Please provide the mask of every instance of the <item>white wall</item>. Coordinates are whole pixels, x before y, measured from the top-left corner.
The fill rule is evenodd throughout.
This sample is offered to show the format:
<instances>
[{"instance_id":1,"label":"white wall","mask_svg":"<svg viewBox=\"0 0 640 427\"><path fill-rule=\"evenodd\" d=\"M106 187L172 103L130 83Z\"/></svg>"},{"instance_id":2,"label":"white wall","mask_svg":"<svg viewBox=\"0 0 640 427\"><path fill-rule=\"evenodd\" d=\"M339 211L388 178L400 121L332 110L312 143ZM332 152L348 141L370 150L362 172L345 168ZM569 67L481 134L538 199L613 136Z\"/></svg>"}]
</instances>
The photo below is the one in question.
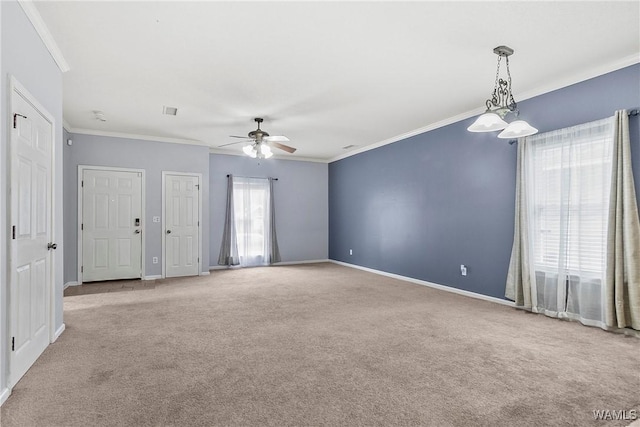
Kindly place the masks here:
<instances>
[{"instance_id":1,"label":"white wall","mask_svg":"<svg viewBox=\"0 0 640 427\"><path fill-rule=\"evenodd\" d=\"M0 70L2 93L0 100L1 129L0 136L0 278L0 399L6 390L8 370L8 345L9 341L8 314L7 238L8 196L7 186L9 161L7 148L10 141L9 118L11 113L8 109L8 76L14 76L38 101L53 117L55 122L54 195L55 200L62 200L63 195L62 184L62 73L51 56L19 4L14 1L0 1L1 61ZM63 293L63 254L64 250L63 233L62 203L56 203L54 215L54 237L59 248L54 252L52 264L55 272L55 303L54 310L56 331L60 329L63 323L62 297Z\"/></svg>"},{"instance_id":2,"label":"white wall","mask_svg":"<svg viewBox=\"0 0 640 427\"><path fill-rule=\"evenodd\" d=\"M314 260L324 260L328 258L328 165L324 163L308 162L277 159L259 160L244 156L211 154L209 162L211 229L210 265L216 268L222 238L226 203L227 174L242 176L279 178L274 185L274 198L276 210L276 225L278 241L282 262L290 262Z\"/></svg>"}]
</instances>

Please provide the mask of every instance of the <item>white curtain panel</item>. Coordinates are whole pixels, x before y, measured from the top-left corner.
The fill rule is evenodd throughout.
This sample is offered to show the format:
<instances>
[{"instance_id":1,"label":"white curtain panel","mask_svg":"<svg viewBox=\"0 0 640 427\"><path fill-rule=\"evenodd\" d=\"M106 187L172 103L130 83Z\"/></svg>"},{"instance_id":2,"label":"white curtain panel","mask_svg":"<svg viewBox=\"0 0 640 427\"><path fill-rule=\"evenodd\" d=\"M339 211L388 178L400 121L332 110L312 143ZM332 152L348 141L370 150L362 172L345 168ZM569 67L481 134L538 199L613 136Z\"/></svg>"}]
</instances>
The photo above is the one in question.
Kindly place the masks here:
<instances>
[{"instance_id":1,"label":"white curtain panel","mask_svg":"<svg viewBox=\"0 0 640 427\"><path fill-rule=\"evenodd\" d=\"M516 306L555 317L575 319L585 324L636 335L640 329L640 223L631 165L631 155L627 112L621 109L613 117L581 125L520 139L518 153L515 231L505 295L515 301Z\"/></svg>"},{"instance_id":2,"label":"white curtain panel","mask_svg":"<svg viewBox=\"0 0 640 427\"><path fill-rule=\"evenodd\" d=\"M263 178L234 177L233 183L235 223L240 266L256 266L269 264L270 238L270 186L269 179Z\"/></svg>"},{"instance_id":3,"label":"white curtain panel","mask_svg":"<svg viewBox=\"0 0 640 427\"><path fill-rule=\"evenodd\" d=\"M604 327L605 318L605 286L607 251L608 216L611 186L614 119L609 118L594 122L528 137L525 146L524 174L528 223L531 296L532 310L554 317L572 318L588 325Z\"/></svg>"}]
</instances>

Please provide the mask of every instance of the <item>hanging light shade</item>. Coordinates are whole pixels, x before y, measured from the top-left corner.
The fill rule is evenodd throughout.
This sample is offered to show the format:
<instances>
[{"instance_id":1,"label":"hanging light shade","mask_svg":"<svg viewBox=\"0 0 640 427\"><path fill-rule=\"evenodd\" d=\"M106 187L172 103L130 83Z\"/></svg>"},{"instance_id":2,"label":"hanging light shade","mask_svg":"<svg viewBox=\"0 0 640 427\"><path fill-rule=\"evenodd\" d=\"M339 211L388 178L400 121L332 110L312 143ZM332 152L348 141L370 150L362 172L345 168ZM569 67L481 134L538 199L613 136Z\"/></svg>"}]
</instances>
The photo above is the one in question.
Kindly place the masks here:
<instances>
[{"instance_id":1,"label":"hanging light shade","mask_svg":"<svg viewBox=\"0 0 640 427\"><path fill-rule=\"evenodd\" d=\"M273 156L273 154L269 146L265 144L260 144L260 148L261 152L263 158L267 159Z\"/></svg>"},{"instance_id":2,"label":"hanging light shade","mask_svg":"<svg viewBox=\"0 0 640 427\"><path fill-rule=\"evenodd\" d=\"M471 132L484 132L495 131L504 129L509 125L498 114L491 112L486 112L478 117L474 123L466 129Z\"/></svg>"},{"instance_id":3,"label":"hanging light shade","mask_svg":"<svg viewBox=\"0 0 640 427\"><path fill-rule=\"evenodd\" d=\"M523 120L515 120L512 124L508 124L504 119L510 112L517 118L520 114L512 92L512 80L509 65L509 56L513 54L514 50L506 46L497 46L493 51L498 57L495 83L493 92L490 98L485 101L487 109L485 113L479 116L473 124L466 129L471 132L490 132L500 130L504 130L499 135L500 138L510 138L526 136L537 133L537 129L533 127ZM500 64L504 56L506 64L507 80L500 78Z\"/></svg>"},{"instance_id":4,"label":"hanging light shade","mask_svg":"<svg viewBox=\"0 0 640 427\"><path fill-rule=\"evenodd\" d=\"M524 120L516 120L508 125L499 135L498 133L498 138L505 139L510 139L528 136L535 134L539 131L530 125Z\"/></svg>"},{"instance_id":5,"label":"hanging light shade","mask_svg":"<svg viewBox=\"0 0 640 427\"><path fill-rule=\"evenodd\" d=\"M253 158L256 158L257 154L257 152L254 147L253 145L247 145L243 147L243 152L247 155Z\"/></svg>"}]
</instances>

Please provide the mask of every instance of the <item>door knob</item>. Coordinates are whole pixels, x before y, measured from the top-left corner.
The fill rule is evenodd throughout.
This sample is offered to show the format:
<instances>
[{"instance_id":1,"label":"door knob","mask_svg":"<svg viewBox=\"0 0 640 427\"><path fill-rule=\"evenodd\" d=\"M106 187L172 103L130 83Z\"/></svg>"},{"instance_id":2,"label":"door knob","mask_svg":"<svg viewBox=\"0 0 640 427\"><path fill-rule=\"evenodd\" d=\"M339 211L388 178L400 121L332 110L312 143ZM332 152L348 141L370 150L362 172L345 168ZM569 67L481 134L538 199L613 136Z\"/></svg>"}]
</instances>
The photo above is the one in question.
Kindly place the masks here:
<instances>
[{"instance_id":1,"label":"door knob","mask_svg":"<svg viewBox=\"0 0 640 427\"><path fill-rule=\"evenodd\" d=\"M171 230L167 230L166 232L167 234L171 234Z\"/></svg>"},{"instance_id":2,"label":"door knob","mask_svg":"<svg viewBox=\"0 0 640 427\"><path fill-rule=\"evenodd\" d=\"M55 243L48 243L47 248L49 250L53 249L53 250L57 249L57 244Z\"/></svg>"},{"instance_id":3,"label":"door knob","mask_svg":"<svg viewBox=\"0 0 640 427\"><path fill-rule=\"evenodd\" d=\"M137 229L133 232L136 234L140 234L141 231L138 229Z\"/></svg>"}]
</instances>

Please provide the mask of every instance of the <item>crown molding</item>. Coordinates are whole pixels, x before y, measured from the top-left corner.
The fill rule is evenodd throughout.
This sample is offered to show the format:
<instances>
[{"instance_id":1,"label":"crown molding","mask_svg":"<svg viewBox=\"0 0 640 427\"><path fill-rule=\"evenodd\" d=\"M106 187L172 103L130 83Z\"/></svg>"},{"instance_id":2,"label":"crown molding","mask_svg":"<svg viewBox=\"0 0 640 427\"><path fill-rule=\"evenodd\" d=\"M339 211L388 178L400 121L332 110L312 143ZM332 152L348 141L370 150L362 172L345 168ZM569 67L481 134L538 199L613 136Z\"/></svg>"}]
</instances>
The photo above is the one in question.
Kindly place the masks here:
<instances>
[{"instance_id":1,"label":"crown molding","mask_svg":"<svg viewBox=\"0 0 640 427\"><path fill-rule=\"evenodd\" d=\"M563 79L557 80L550 84L544 85L523 93L518 96L520 102L538 96L566 87L633 65L640 63L640 54L634 54L606 64L597 66ZM484 107L479 108L456 115L417 129L384 140L373 144L364 146L355 150L333 157L328 160L329 163L346 158L396 142L403 140L416 135L430 131L479 115L485 111Z\"/></svg>"},{"instance_id":2,"label":"crown molding","mask_svg":"<svg viewBox=\"0 0 640 427\"><path fill-rule=\"evenodd\" d=\"M551 92L615 71L635 64L640 63L640 53L631 55L603 65L598 65L594 67L575 74L569 77L557 80L546 85L540 86L532 90L519 94L518 98L522 101Z\"/></svg>"},{"instance_id":3,"label":"crown molding","mask_svg":"<svg viewBox=\"0 0 640 427\"><path fill-rule=\"evenodd\" d=\"M18 0L18 2L41 39L56 63L58 67L63 73L69 71L70 67L64 57L59 47L55 41L44 21L38 11L33 1L29 0Z\"/></svg>"},{"instance_id":4,"label":"crown molding","mask_svg":"<svg viewBox=\"0 0 640 427\"><path fill-rule=\"evenodd\" d=\"M373 144L367 145L346 153L334 157L328 160L329 163L353 156L383 146L409 138L413 136L433 130L461 121L482 113L487 109L485 108L479 108L447 118L442 120L417 129L395 136Z\"/></svg>"},{"instance_id":5,"label":"crown molding","mask_svg":"<svg viewBox=\"0 0 640 427\"><path fill-rule=\"evenodd\" d=\"M219 154L246 157L245 153L217 149L202 141L185 139L161 137L147 135L124 133L78 128L73 128L64 120L65 128L70 134L78 134L98 136L129 139L169 143L195 145L208 147L210 154ZM300 161L322 163L328 163L328 160L322 159L303 157L286 157L278 155L274 155L271 159Z\"/></svg>"},{"instance_id":6,"label":"crown molding","mask_svg":"<svg viewBox=\"0 0 640 427\"><path fill-rule=\"evenodd\" d=\"M67 128L68 133L108 137L119 138L143 140L147 141L171 143L206 146L210 145L198 140L194 140L164 137L144 135L97 130L77 128Z\"/></svg>"}]
</instances>

